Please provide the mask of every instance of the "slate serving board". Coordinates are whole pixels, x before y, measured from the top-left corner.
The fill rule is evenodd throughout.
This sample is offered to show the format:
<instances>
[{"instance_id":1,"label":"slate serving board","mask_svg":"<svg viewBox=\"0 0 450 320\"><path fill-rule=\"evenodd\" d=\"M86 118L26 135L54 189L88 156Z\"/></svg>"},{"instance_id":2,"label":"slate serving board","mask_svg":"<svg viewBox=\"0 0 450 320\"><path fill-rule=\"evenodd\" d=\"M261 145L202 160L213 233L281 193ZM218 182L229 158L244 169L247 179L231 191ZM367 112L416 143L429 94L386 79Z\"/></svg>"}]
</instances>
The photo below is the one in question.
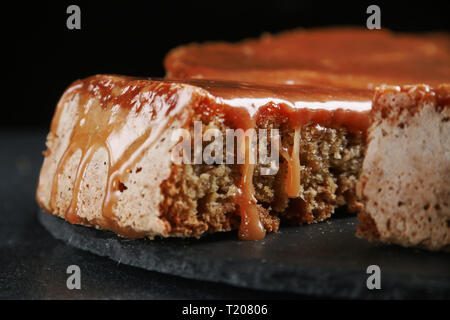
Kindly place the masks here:
<instances>
[{"instance_id":1,"label":"slate serving board","mask_svg":"<svg viewBox=\"0 0 450 320\"><path fill-rule=\"evenodd\" d=\"M376 243L369 243L354 236L357 221L355 217L340 213L337 217L327 222L307 226L282 228L278 233L269 234L263 241L241 241L237 239L237 232L232 232L207 236L201 239L157 239L152 241L145 239L133 240L120 238L111 232L70 224L63 220L39 210L38 217L43 226L55 237L64 241L73 246L102 256L106 256L118 262L146 269L193 279L220 282L242 287L265 290L293 292L317 297L402 299L409 298L450 298L450 253L430 252ZM368 277L367 266L376 264L381 268L381 290L368 290L366 282Z\"/></svg>"}]
</instances>

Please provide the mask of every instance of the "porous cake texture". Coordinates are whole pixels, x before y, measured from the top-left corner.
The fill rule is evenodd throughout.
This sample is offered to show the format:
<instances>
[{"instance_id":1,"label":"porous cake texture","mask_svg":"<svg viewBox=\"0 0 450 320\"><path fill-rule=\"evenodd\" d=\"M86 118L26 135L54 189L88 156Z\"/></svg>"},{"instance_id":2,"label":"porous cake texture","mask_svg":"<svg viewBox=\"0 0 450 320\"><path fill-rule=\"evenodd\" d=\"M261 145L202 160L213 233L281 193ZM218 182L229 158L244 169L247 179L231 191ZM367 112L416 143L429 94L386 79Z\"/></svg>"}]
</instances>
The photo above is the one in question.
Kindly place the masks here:
<instances>
[{"instance_id":1,"label":"porous cake texture","mask_svg":"<svg viewBox=\"0 0 450 320\"><path fill-rule=\"evenodd\" d=\"M388 86L378 88L375 95L371 115L371 125L368 131L368 144L358 188L358 192L364 203L364 211L358 215L361 224L358 228L358 236L369 239L398 244L406 247L415 246L433 250L450 249L450 85L445 84L434 88L424 85L396 87Z\"/></svg>"}]
</instances>

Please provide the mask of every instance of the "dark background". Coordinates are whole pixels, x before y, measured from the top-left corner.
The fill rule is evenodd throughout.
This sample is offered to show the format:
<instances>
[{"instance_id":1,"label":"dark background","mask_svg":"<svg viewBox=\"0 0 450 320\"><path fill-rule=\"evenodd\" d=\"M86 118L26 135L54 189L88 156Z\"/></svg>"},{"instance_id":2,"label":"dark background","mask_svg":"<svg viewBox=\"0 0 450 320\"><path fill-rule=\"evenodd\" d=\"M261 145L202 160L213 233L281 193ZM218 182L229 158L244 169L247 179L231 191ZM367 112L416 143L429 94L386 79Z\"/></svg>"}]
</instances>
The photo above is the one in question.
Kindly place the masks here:
<instances>
[{"instance_id":1,"label":"dark background","mask_svg":"<svg viewBox=\"0 0 450 320\"><path fill-rule=\"evenodd\" d=\"M48 128L58 98L69 84L77 79L100 73L111 73L128 75L160 77L164 75L163 58L170 49L178 45L195 41L219 40L236 41L248 37L256 37L265 32L274 32L297 27L312 27L332 25L356 25L364 27L368 16L366 9L369 4L380 5L382 27L400 31L428 31L449 29L449 1L356 1L296 1L274 0L269 2L257 1L219 1L215 0L203 1L78 1L67 1L39 1L31 3L19 1L6 5L2 4L1 13L4 34L2 50L8 57L2 61L7 72L2 74L12 86L3 87L3 96L11 100L4 102L3 115L0 119L1 127L22 126ZM66 25L66 7L72 3L81 7L81 30L67 30Z\"/></svg>"}]
</instances>

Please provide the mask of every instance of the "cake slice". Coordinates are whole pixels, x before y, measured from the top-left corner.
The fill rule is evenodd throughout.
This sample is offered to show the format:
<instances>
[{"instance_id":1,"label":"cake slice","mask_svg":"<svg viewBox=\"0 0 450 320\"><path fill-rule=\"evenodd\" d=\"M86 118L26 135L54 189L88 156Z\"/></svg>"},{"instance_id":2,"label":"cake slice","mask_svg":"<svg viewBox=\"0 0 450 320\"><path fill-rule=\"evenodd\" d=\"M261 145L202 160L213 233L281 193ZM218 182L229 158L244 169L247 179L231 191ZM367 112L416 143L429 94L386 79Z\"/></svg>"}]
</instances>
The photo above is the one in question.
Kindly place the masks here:
<instances>
[{"instance_id":1,"label":"cake slice","mask_svg":"<svg viewBox=\"0 0 450 320\"><path fill-rule=\"evenodd\" d=\"M433 250L450 249L450 84L445 84L434 88L424 85L397 87L388 86L379 88L376 92L371 113L371 124L368 134L367 152L364 161L358 191L364 203L364 211L358 215L361 224L358 228L358 236L369 239L398 244L406 247L415 246Z\"/></svg>"},{"instance_id":2,"label":"cake slice","mask_svg":"<svg viewBox=\"0 0 450 320\"><path fill-rule=\"evenodd\" d=\"M262 239L267 232L278 230L280 220L296 224L318 222L330 217L337 206L347 205L351 211L360 209L354 189L361 168L372 92L368 90L307 86L266 86L241 83L194 80L179 81L138 79L111 75L99 75L77 81L68 88L58 103L47 140L47 149L38 184L37 201L44 210L71 222L114 231L124 237L145 237L164 236L199 237L208 233L238 229L241 239ZM214 162L208 162L204 156L213 141L222 142L225 147L213 150ZM258 157L251 162L254 149L252 130L257 133ZM264 163L259 156L264 150L272 157ZM219 155L223 156L222 161L216 161ZM232 139L227 141L229 131Z\"/></svg>"}]
</instances>

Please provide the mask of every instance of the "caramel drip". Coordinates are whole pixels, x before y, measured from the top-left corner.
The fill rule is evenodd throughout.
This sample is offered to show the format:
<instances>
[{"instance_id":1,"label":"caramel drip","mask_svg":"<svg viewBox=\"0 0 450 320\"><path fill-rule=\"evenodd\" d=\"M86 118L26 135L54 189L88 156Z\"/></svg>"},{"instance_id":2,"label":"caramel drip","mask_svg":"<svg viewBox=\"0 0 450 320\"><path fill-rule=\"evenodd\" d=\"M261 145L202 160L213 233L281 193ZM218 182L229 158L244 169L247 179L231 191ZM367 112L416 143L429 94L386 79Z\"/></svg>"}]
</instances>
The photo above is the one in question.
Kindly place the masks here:
<instances>
[{"instance_id":1,"label":"caramel drip","mask_svg":"<svg viewBox=\"0 0 450 320\"><path fill-rule=\"evenodd\" d=\"M235 200L239 207L239 212L241 219L239 230L239 238L242 240L259 240L265 237L266 231L260 219L260 215L258 205L255 196L255 191L253 181L255 166L250 160L250 148L251 141L247 135L242 135L241 150L236 150L242 155L244 155L245 162L240 165L241 175L241 179ZM255 129L256 125L257 113L253 113L244 107L233 107L227 104L218 103L215 107L221 110L216 110L225 114L226 121L234 128L245 130Z\"/></svg>"},{"instance_id":2,"label":"caramel drip","mask_svg":"<svg viewBox=\"0 0 450 320\"><path fill-rule=\"evenodd\" d=\"M288 168L286 179L286 189L288 197L293 198L298 197L300 190L301 177L300 152L300 128L296 128L294 135L294 143L290 156L285 149L281 149L280 153L287 162Z\"/></svg>"},{"instance_id":3,"label":"caramel drip","mask_svg":"<svg viewBox=\"0 0 450 320\"><path fill-rule=\"evenodd\" d=\"M76 93L80 96L79 104L80 116L73 129L68 146L58 164L53 181L51 199L57 199L59 177L70 160L76 152L81 151L81 158L77 165L70 204L65 211L65 219L71 223L84 224L97 224L96 221L88 221L78 216L78 209L79 197L84 177L95 153L102 148L107 151L108 176L102 206L103 227L130 239L145 236L129 227L120 226L115 215L115 209L120 198L122 181L126 179L130 169L134 167L148 149L152 147L160 138L164 131L179 114L186 102L183 92L171 91L170 86L161 87L155 86L148 88L148 82L140 83L126 83L122 86L114 84L114 79L101 77L97 79L86 80ZM154 100L156 95L153 91L157 91L161 94L158 101ZM50 203L52 210L56 207L56 203ZM62 116L60 110L56 117ZM103 109L112 109L107 112Z\"/></svg>"},{"instance_id":4,"label":"caramel drip","mask_svg":"<svg viewBox=\"0 0 450 320\"><path fill-rule=\"evenodd\" d=\"M241 167L242 176L237 201L240 211L241 221L239 229L239 238L242 240L260 240L265 237L266 231L261 222L258 210L257 201L255 197L255 193L253 179L255 165L249 163L250 157L249 147L250 143L244 136L245 162Z\"/></svg>"},{"instance_id":5,"label":"caramel drip","mask_svg":"<svg viewBox=\"0 0 450 320\"><path fill-rule=\"evenodd\" d=\"M79 191L81 188L81 184L84 177L89 164L96 150L95 145L86 150L82 150L82 155L80 161L77 168L73 188L73 195L70 203L66 210L65 215L66 220L74 224L83 222L77 214L77 207L79 200ZM62 163L64 165L70 157L67 156ZM68 149L72 151L76 149ZM72 152L69 153L72 154Z\"/></svg>"}]
</instances>

